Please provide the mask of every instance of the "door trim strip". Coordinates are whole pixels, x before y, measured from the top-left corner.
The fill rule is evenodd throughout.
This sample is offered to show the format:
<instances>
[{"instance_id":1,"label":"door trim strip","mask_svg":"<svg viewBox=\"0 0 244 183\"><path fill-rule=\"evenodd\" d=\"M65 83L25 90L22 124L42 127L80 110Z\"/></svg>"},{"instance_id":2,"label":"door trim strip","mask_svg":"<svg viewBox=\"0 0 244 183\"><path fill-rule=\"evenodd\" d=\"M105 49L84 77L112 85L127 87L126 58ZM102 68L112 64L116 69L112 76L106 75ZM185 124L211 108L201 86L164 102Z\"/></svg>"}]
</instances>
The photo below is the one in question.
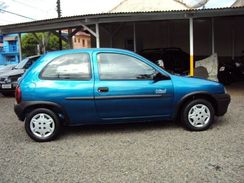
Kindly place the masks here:
<instances>
[{"instance_id":1,"label":"door trim strip","mask_svg":"<svg viewBox=\"0 0 244 183\"><path fill-rule=\"evenodd\" d=\"M94 97L66 97L65 100L94 100Z\"/></svg>"},{"instance_id":2,"label":"door trim strip","mask_svg":"<svg viewBox=\"0 0 244 183\"><path fill-rule=\"evenodd\" d=\"M114 99L130 99L147 98L157 98L166 97L170 97L173 95L171 94L150 94L148 95L124 95L108 96L95 96L95 98L93 97L66 97L65 100L95 100L93 99L97 100Z\"/></svg>"}]
</instances>

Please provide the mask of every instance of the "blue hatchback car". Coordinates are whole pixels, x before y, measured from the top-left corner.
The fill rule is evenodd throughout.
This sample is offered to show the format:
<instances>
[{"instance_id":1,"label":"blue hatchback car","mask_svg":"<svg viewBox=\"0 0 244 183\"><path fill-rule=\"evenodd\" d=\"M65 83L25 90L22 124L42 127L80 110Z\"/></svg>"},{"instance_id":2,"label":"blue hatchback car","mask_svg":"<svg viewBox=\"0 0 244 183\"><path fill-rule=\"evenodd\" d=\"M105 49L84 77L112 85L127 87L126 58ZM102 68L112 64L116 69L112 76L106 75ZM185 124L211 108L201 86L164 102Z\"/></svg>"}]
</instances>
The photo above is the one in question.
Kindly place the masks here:
<instances>
[{"instance_id":1,"label":"blue hatchback car","mask_svg":"<svg viewBox=\"0 0 244 183\"><path fill-rule=\"evenodd\" d=\"M25 129L29 136L36 141L44 142L54 139L58 135L62 125L77 125L111 123L119 123L141 121L164 120L173 120L178 119L190 130L199 131L208 129L214 120L214 116L220 116L226 113L230 101L230 97L225 91L223 85L217 82L190 77L183 77L172 75L146 59L132 52L119 49L107 49L91 49L71 50L52 52L48 53L40 58L24 75L19 81L19 85L16 89L16 97L15 112L20 120L25 122Z\"/></svg>"}]
</instances>

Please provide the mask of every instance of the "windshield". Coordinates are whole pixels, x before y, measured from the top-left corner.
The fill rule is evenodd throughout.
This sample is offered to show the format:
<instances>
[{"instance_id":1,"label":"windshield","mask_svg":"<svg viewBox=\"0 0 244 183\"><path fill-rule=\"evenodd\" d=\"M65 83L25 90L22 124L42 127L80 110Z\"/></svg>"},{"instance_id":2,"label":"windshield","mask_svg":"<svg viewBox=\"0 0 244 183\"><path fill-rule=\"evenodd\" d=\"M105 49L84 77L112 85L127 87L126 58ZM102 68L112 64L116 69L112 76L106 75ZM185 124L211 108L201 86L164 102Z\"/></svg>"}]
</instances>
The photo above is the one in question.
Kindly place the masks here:
<instances>
[{"instance_id":1,"label":"windshield","mask_svg":"<svg viewBox=\"0 0 244 183\"><path fill-rule=\"evenodd\" d=\"M28 57L23 60L17 65L16 64L15 69L27 69L41 56L36 56L32 57Z\"/></svg>"},{"instance_id":2,"label":"windshield","mask_svg":"<svg viewBox=\"0 0 244 183\"><path fill-rule=\"evenodd\" d=\"M25 59L20 62L20 63L15 66L15 69L23 69L25 65L28 61L30 59L26 58Z\"/></svg>"}]
</instances>

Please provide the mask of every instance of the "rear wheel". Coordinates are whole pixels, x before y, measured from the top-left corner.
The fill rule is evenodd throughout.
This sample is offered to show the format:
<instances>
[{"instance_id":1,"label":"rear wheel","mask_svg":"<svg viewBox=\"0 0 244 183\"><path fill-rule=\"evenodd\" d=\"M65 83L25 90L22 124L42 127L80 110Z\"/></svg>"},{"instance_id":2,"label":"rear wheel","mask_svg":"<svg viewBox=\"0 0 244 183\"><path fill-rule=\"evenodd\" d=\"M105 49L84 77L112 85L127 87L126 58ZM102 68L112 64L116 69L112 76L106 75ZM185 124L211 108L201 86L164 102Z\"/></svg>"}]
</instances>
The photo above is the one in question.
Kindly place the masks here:
<instances>
[{"instance_id":1,"label":"rear wheel","mask_svg":"<svg viewBox=\"0 0 244 183\"><path fill-rule=\"evenodd\" d=\"M211 103L206 100L202 99L197 99L190 102L189 102L183 107L181 115L181 120L188 129L194 131L200 131L205 130L209 128L213 122L214 118L214 109Z\"/></svg>"},{"instance_id":2,"label":"rear wheel","mask_svg":"<svg viewBox=\"0 0 244 183\"><path fill-rule=\"evenodd\" d=\"M39 108L40 109L36 109L30 113L28 115L25 121L25 128L28 135L34 140L40 142L44 142L52 140L57 136L60 130L60 121L55 113L49 109Z\"/></svg>"}]
</instances>

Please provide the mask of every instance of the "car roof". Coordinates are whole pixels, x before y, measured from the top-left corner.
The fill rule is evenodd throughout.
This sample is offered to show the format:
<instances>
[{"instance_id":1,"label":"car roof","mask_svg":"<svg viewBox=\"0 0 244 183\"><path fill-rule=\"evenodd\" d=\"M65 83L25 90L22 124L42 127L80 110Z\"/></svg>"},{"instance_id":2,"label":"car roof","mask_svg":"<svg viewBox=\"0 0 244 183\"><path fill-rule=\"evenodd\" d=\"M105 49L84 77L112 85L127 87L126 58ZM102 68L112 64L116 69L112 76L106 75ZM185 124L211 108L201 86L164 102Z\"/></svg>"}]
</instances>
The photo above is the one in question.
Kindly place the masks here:
<instances>
[{"instance_id":1,"label":"car roof","mask_svg":"<svg viewBox=\"0 0 244 183\"><path fill-rule=\"evenodd\" d=\"M76 53L85 52L89 53L96 52L109 52L113 51L117 52L121 52L134 53L128 50L113 48L83 48L81 49L77 49L63 50L55 51L47 52L48 55L57 54L57 55Z\"/></svg>"},{"instance_id":2,"label":"car roof","mask_svg":"<svg viewBox=\"0 0 244 183\"><path fill-rule=\"evenodd\" d=\"M75 49L65 50L53 51L47 52L47 53L42 55L40 62L37 61L37 64L44 63L44 62L48 62L53 59L63 55L70 54L86 53L91 55L94 52L108 52L114 53L112 52L123 54L127 54L131 55L135 54L134 52L127 50L120 49L114 48L84 48L80 49ZM136 56L140 57L142 56L138 55Z\"/></svg>"}]
</instances>

